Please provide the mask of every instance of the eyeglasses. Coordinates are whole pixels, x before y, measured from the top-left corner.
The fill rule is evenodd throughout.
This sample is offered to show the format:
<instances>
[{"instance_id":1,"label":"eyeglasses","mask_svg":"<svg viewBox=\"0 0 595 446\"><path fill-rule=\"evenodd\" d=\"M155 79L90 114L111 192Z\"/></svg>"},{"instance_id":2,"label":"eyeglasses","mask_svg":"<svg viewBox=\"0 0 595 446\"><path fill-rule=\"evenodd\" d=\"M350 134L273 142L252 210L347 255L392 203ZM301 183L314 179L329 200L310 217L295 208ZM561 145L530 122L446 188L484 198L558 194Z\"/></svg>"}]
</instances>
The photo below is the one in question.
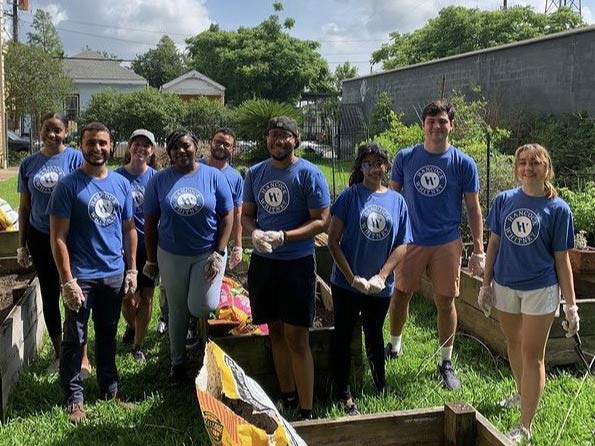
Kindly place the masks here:
<instances>
[{"instance_id":1,"label":"eyeglasses","mask_svg":"<svg viewBox=\"0 0 595 446\"><path fill-rule=\"evenodd\" d=\"M214 140L212 144L216 147L222 147L226 149L229 149L234 145L222 140Z\"/></svg>"},{"instance_id":2,"label":"eyeglasses","mask_svg":"<svg viewBox=\"0 0 595 446\"><path fill-rule=\"evenodd\" d=\"M373 167L378 168L380 168L384 166L385 165L383 161L377 161L373 163L369 161L366 161L362 162L362 168L366 170L368 170Z\"/></svg>"}]
</instances>

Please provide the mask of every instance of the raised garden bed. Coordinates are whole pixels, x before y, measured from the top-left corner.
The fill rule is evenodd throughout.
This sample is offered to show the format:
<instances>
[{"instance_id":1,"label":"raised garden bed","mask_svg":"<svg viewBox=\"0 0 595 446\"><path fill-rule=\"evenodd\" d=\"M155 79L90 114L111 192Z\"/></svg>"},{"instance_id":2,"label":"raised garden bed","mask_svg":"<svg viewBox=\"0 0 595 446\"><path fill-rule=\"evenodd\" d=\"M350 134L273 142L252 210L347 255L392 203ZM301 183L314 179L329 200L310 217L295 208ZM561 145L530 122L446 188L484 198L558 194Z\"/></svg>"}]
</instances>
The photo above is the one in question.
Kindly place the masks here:
<instances>
[{"instance_id":1,"label":"raised garden bed","mask_svg":"<svg viewBox=\"0 0 595 446\"><path fill-rule=\"evenodd\" d=\"M468 270L463 269L461 273L460 295L455 304L457 309L459 329L478 338L503 358L507 358L506 345L496 315L497 310L493 310L491 316L486 318L477 303L477 298L481 284L481 279L470 274ZM595 274L587 275L580 275L574 274L574 279L581 322L580 334L584 350L588 352L595 352ZM567 338L561 325L563 314L560 306L560 316L555 319L550 332L545 354L546 366L567 365L577 363L581 361L574 349L575 341L571 338ZM428 278L424 278L420 292L428 302L433 303L433 291L431 283Z\"/></svg>"},{"instance_id":2,"label":"raised garden bed","mask_svg":"<svg viewBox=\"0 0 595 446\"><path fill-rule=\"evenodd\" d=\"M4 420L9 396L16 385L20 374L34 359L42 344L42 339L45 332L45 324L42 314L42 308L41 295L38 281L33 272L26 272L20 271L14 258L0 258L0 419Z\"/></svg>"},{"instance_id":3,"label":"raised garden bed","mask_svg":"<svg viewBox=\"0 0 595 446\"><path fill-rule=\"evenodd\" d=\"M346 417L341 418L294 422L293 427L309 446L358 446L365 444L380 446L510 446L514 445L486 419L470 405L459 403L449 403L442 407Z\"/></svg>"}]
</instances>

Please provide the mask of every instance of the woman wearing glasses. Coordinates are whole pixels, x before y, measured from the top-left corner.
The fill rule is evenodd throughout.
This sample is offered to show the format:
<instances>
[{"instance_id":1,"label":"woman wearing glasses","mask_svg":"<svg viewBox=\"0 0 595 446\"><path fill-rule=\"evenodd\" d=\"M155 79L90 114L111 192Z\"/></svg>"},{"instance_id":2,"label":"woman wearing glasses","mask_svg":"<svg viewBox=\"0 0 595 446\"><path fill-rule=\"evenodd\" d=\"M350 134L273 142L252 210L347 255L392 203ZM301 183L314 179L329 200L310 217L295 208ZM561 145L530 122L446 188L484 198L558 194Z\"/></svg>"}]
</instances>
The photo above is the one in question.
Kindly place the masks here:
<instances>
[{"instance_id":1,"label":"woman wearing glasses","mask_svg":"<svg viewBox=\"0 0 595 446\"><path fill-rule=\"evenodd\" d=\"M386 187L387 173L390 165L387 152L380 144L373 142L359 147L349 182L350 187L343 192L331 208L332 216L329 230L328 245L335 262L331 277L335 324L333 344L335 384L339 403L347 415L356 415L358 411L350 391L349 381L350 369L350 345L356 323L360 314L364 331L366 351L374 384L378 391L383 392L386 384L385 375L382 326L388 310L394 282L393 272L400 254L399 246L409 243L411 239L407 208L402 196Z\"/></svg>"}]
</instances>

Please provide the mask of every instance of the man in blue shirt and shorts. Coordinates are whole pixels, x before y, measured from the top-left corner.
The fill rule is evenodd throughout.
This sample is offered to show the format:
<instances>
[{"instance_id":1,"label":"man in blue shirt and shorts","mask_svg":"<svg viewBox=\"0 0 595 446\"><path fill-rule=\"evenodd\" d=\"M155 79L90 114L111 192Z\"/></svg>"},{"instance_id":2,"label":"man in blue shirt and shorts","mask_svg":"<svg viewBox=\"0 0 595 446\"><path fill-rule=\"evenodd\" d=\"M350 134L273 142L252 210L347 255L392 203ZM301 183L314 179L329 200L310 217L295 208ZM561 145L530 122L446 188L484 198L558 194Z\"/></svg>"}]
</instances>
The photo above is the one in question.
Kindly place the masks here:
<instances>
[{"instance_id":1,"label":"man in blue shirt and shorts","mask_svg":"<svg viewBox=\"0 0 595 446\"><path fill-rule=\"evenodd\" d=\"M469 267L472 273L482 275L485 258L483 243L483 227L479 197L479 178L476 164L473 159L449 143L449 136L454 124L455 108L444 99L430 102L423 110L422 121L425 138L423 142L398 152L393 163L390 187L402 193L407 204L412 228L413 242L403 248L404 252L396 266L396 282L389 309L391 341L386 347L385 352L388 359L395 358L402 354L401 335L408 316L409 304L412 294L420 288L422 275L427 273L433 285L434 299L438 313L438 330L440 345L440 357L438 363L438 372L446 389L455 390L460 389L460 382L453 367L451 358L457 323L457 316L454 300L459 294L460 271L462 244L459 228L462 218L462 202L465 202L471 234L473 239L473 253L470 258Z\"/></svg>"},{"instance_id":2,"label":"man in blue shirt and shorts","mask_svg":"<svg viewBox=\"0 0 595 446\"><path fill-rule=\"evenodd\" d=\"M274 363L284 405L297 405L296 390L302 419L311 418L314 378L314 367L309 342L309 328L313 323L316 279L314 252L314 236L326 230L330 216L330 197L328 185L321 171L313 164L296 156L294 150L301 143L297 123L291 118L281 116L270 119L266 131L266 143L270 158L251 167L247 173L244 185L244 200L242 212L242 227L251 235L254 248L248 273L248 282L253 320L255 324L268 323Z\"/></svg>"},{"instance_id":3,"label":"man in blue shirt and shorts","mask_svg":"<svg viewBox=\"0 0 595 446\"><path fill-rule=\"evenodd\" d=\"M87 340L88 319L92 311L95 333L95 349L97 377L101 399L114 399L126 407L118 388L118 377L115 359L116 353L116 335L123 293L134 292L137 285L136 257L137 239L130 183L122 176L106 168L112 146L111 134L104 124L94 122L84 127L81 132L81 148L84 159L82 166L60 180L51 197L48 207L50 218L50 239L53 256L59 273L63 297L66 305L60 365L60 379L66 395L70 422L77 424L85 419L82 381L80 376L81 366L81 347ZM128 268L126 272L122 251L125 255Z\"/></svg>"}]
</instances>

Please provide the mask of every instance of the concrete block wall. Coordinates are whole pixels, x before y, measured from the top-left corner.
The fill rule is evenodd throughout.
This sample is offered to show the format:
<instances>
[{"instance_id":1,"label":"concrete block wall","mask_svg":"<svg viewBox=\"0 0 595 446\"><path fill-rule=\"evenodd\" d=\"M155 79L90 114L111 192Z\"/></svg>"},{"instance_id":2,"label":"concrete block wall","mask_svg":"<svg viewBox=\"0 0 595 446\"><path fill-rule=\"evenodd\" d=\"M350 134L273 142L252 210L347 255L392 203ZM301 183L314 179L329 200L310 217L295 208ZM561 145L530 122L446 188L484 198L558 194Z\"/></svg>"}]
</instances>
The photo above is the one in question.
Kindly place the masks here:
<instances>
[{"instance_id":1,"label":"concrete block wall","mask_svg":"<svg viewBox=\"0 0 595 446\"><path fill-rule=\"evenodd\" d=\"M479 86L483 95L494 105L499 108L504 117L526 111L544 114L556 114L586 111L591 116L595 116L595 25L544 37L465 54L348 80L343 83L342 104L360 104L368 122L380 94L385 91L391 95L394 109L404 113L406 122L413 122L419 119L418 114L426 103L440 96L443 76L447 98L454 89L470 95L474 86Z\"/></svg>"}]
</instances>

